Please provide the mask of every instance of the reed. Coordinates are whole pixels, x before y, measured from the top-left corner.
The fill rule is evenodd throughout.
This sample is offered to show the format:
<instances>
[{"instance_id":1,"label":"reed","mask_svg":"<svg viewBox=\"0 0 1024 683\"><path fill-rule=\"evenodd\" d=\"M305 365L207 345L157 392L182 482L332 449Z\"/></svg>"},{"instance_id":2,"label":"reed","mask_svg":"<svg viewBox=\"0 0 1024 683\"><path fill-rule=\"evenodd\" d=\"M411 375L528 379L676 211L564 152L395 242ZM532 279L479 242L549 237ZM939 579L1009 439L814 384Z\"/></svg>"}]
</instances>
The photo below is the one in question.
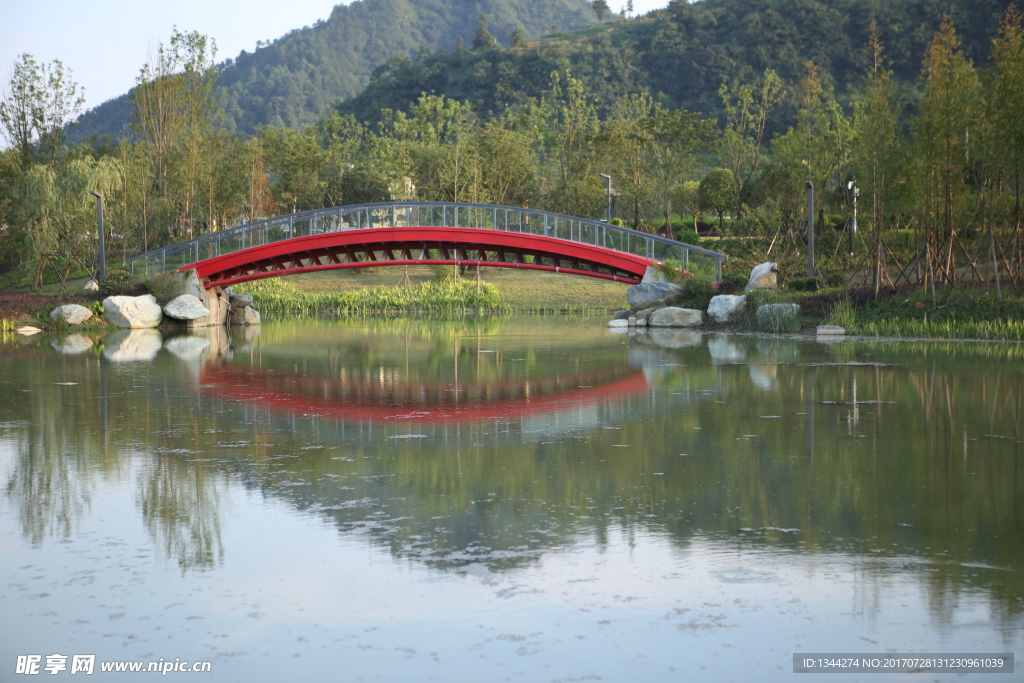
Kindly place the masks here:
<instances>
[{"instance_id":1,"label":"reed","mask_svg":"<svg viewBox=\"0 0 1024 683\"><path fill-rule=\"evenodd\" d=\"M1024 341L1024 320L1006 319L984 320L960 320L954 319L930 320L926 317L922 320L896 318L872 322L863 322L853 328L859 334L883 337L947 339L972 339L1002 341Z\"/></svg>"}]
</instances>

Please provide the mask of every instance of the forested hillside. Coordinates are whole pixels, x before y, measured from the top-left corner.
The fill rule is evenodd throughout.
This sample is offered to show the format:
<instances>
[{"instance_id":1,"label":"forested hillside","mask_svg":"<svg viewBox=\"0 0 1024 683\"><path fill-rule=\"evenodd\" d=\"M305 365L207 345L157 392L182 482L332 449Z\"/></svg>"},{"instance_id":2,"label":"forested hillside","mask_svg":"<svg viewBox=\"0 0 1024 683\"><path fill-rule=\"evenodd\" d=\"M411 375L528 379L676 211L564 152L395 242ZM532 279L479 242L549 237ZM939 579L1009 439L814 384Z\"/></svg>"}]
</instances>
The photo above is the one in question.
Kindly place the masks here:
<instances>
[{"instance_id":1,"label":"forested hillside","mask_svg":"<svg viewBox=\"0 0 1024 683\"><path fill-rule=\"evenodd\" d=\"M501 43L506 45L517 28L527 37L535 37L556 30L574 30L597 21L586 0L357 0L349 5L336 5L329 18L309 27L294 30L251 53L245 52L220 64L218 84L223 90L226 129L249 134L263 124L296 128L313 123L339 101L359 92L368 84L372 70L395 55L415 56L422 50L454 50L460 38L469 47L477 30L480 13L487 15L489 32ZM120 137L129 130L130 104L127 94L106 102L84 114L70 135L73 141L94 135Z\"/></svg>"},{"instance_id":2,"label":"forested hillside","mask_svg":"<svg viewBox=\"0 0 1024 683\"><path fill-rule=\"evenodd\" d=\"M552 71L570 69L596 100L603 115L625 94L643 92L660 97L664 104L718 117L723 113L719 86L752 82L769 68L778 74L786 90L769 123L769 133L784 131L798 110L798 85L808 61L814 61L826 86L843 106L850 107L868 64L869 26L875 21L895 77L909 104L916 102L921 63L927 46L946 15L956 25L966 56L982 66L987 61L992 37L1009 0L705 0L691 3L677 2L647 17L546 37L519 49L429 53L414 61L398 55L375 71L367 89L339 106L339 111L371 121L381 109L406 110L422 91L470 102L478 113L495 112L540 96L549 88L548 76Z\"/></svg>"}]
</instances>

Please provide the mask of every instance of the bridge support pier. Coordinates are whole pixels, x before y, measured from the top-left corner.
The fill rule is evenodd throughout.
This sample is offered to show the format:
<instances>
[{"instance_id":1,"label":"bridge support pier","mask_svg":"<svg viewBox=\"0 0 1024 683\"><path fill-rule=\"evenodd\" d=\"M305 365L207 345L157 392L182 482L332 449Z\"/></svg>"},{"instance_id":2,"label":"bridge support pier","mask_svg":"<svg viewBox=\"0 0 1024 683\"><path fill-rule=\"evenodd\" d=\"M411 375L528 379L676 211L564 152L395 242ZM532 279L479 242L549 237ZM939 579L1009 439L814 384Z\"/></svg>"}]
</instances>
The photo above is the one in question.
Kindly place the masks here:
<instances>
[{"instance_id":1,"label":"bridge support pier","mask_svg":"<svg viewBox=\"0 0 1024 683\"><path fill-rule=\"evenodd\" d=\"M213 326L224 326L229 323L230 315L230 292L225 287L215 286L208 289L204 287L194 268L181 274L186 293L197 297L210 312L209 316L193 320L188 320L185 325L188 330Z\"/></svg>"}]
</instances>

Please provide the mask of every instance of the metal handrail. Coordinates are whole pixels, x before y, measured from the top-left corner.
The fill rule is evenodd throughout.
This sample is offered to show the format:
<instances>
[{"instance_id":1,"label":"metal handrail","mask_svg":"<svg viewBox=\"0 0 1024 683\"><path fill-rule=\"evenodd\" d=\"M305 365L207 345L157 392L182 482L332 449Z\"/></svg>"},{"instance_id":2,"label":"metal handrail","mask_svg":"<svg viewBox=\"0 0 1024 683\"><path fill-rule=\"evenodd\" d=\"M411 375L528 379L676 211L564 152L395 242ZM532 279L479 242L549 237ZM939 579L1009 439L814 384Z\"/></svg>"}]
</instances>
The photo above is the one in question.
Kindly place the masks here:
<instances>
[{"instance_id":1,"label":"metal handrail","mask_svg":"<svg viewBox=\"0 0 1024 683\"><path fill-rule=\"evenodd\" d=\"M302 236L347 230L387 227L457 227L541 234L580 243L596 245L641 256L659 262L675 259L681 267L691 270L713 266L715 280L720 282L722 264L726 255L696 246L602 222L539 210L486 204L443 202L385 202L318 209L280 216L244 224L163 247L125 260L134 275L138 269L147 277L196 262L247 248Z\"/></svg>"}]
</instances>

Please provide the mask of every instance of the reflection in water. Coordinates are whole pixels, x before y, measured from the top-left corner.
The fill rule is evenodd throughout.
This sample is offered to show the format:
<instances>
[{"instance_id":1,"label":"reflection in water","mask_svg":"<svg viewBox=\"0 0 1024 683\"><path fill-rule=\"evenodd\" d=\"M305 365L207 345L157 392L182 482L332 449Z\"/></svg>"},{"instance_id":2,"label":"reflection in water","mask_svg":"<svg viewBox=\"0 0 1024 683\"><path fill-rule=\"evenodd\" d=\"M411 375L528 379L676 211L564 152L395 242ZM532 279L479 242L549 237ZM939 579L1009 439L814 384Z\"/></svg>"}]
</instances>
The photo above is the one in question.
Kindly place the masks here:
<instances>
[{"instance_id":1,"label":"reflection in water","mask_svg":"<svg viewBox=\"0 0 1024 683\"><path fill-rule=\"evenodd\" d=\"M550 567L590 547L597 563L577 568L581 580L646 539L668 544L660 565L635 565L655 585L679 574L672 590L759 604L755 587L803 582L809 595L830 586L834 574L854 583L855 605L821 602L809 618L838 609L837 651L859 650L859 613L879 618L893 601L911 603L918 591L927 596L916 644L935 643L935 629L962 627L962 605L982 600L984 621L1012 646L1024 633L1024 511L1022 367L1018 349L836 343L668 331L613 336L591 323L543 321L309 323L268 325L255 336L214 329L199 335L107 337L103 354L60 355L39 344L4 353L0 443L7 493L26 541L73 537L89 515L97 488L131 486L135 512L155 548L181 567L244 582L246 570L232 569L226 501L251 499L275 518L299 511L341 533L342 543L367 541L401 563L510 590L530 576L554 581ZM748 626L754 618L690 605L667 621L677 635ZM756 635L781 650L796 646L769 631ZM803 622L779 607L775 625ZM298 530L296 549L314 532ZM149 363L117 363L153 354Z\"/></svg>"}]
</instances>

